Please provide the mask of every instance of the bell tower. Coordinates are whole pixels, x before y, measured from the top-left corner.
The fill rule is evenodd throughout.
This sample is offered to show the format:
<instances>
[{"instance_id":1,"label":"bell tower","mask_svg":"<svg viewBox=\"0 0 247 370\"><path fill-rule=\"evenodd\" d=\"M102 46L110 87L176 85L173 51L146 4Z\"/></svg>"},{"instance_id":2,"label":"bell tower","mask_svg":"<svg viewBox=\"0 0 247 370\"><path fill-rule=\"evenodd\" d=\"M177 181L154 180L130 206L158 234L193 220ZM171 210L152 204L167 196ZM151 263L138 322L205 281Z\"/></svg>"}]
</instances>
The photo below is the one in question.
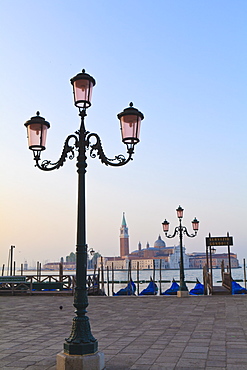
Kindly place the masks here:
<instances>
[{"instance_id":1,"label":"bell tower","mask_svg":"<svg viewBox=\"0 0 247 370\"><path fill-rule=\"evenodd\" d=\"M125 213L123 213L122 223L120 229L120 257L122 257L122 258L129 255L129 239L128 230L125 218Z\"/></svg>"}]
</instances>

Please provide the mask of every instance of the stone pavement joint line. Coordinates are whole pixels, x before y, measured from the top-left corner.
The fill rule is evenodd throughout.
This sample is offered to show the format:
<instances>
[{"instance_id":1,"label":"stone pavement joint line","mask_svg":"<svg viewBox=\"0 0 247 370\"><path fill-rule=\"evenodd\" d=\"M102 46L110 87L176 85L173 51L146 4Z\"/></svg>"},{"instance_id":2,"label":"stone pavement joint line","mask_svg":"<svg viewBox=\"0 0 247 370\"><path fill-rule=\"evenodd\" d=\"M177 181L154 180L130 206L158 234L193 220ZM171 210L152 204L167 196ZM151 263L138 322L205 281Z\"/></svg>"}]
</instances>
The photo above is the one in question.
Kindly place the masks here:
<instances>
[{"instance_id":1,"label":"stone pavement joint line","mask_svg":"<svg viewBox=\"0 0 247 370\"><path fill-rule=\"evenodd\" d=\"M247 295L240 296L209 296L181 298L162 296L124 297L89 297L88 315L90 319L92 332L99 342L99 350L105 354L106 370L140 369L144 370L181 369L201 369L214 370L223 369L230 370L247 369ZM0 370L56 370L56 355L62 351L64 340L70 333L74 315L73 296L0 296Z\"/></svg>"}]
</instances>

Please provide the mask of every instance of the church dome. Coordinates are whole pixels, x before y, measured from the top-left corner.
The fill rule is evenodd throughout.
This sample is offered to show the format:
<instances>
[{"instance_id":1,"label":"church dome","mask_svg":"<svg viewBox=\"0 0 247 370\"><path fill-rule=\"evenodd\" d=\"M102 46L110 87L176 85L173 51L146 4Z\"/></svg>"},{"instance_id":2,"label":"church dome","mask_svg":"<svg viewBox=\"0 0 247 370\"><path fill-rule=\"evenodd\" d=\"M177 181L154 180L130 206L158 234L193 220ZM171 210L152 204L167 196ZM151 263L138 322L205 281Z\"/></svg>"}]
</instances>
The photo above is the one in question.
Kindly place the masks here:
<instances>
[{"instance_id":1,"label":"church dome","mask_svg":"<svg viewBox=\"0 0 247 370\"><path fill-rule=\"evenodd\" d=\"M162 248L166 247L166 244L161 238L159 234L158 240L155 241L154 246L156 248Z\"/></svg>"}]
</instances>

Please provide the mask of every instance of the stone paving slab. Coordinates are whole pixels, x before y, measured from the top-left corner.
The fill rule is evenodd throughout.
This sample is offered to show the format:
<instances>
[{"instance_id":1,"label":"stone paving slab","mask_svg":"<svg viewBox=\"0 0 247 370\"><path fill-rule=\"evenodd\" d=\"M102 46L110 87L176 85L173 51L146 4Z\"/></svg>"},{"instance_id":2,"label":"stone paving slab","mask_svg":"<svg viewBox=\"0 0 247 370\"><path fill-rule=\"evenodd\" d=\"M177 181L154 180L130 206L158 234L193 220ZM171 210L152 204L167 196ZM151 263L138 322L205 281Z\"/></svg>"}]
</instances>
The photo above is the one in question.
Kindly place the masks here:
<instances>
[{"instance_id":1,"label":"stone paving slab","mask_svg":"<svg viewBox=\"0 0 247 370\"><path fill-rule=\"evenodd\" d=\"M175 369L200 369L217 370L221 369L230 370L247 369L247 295L239 296L209 296L181 298L161 296L127 297L89 297L88 314L93 335L99 340L99 350L105 354L106 370L146 369L150 370ZM37 296L0 296L0 370L56 370L56 355L62 350L64 339L70 335L74 315L73 296Z\"/></svg>"}]
</instances>

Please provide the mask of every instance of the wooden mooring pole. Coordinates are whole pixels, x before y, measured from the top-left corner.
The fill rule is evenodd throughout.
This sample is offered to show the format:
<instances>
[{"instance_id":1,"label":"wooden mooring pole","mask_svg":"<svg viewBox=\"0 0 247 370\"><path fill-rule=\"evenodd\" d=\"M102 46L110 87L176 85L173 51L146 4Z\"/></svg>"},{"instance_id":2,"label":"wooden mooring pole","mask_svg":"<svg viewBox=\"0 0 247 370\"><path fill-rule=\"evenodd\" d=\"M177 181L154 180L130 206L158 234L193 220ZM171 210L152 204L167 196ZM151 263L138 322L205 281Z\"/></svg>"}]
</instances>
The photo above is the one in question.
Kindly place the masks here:
<instances>
[{"instance_id":1,"label":"wooden mooring pole","mask_svg":"<svg viewBox=\"0 0 247 370\"><path fill-rule=\"evenodd\" d=\"M153 260L153 280L155 283L155 260Z\"/></svg>"},{"instance_id":2,"label":"wooden mooring pole","mask_svg":"<svg viewBox=\"0 0 247 370\"><path fill-rule=\"evenodd\" d=\"M101 257L101 282L102 290L104 293L104 277L103 262L103 257Z\"/></svg>"},{"instance_id":3,"label":"wooden mooring pole","mask_svg":"<svg viewBox=\"0 0 247 370\"><path fill-rule=\"evenodd\" d=\"M137 263L137 293L139 296L139 282L140 284L139 279L139 260Z\"/></svg>"},{"instance_id":4,"label":"wooden mooring pole","mask_svg":"<svg viewBox=\"0 0 247 370\"><path fill-rule=\"evenodd\" d=\"M112 261L112 297L114 294L114 264Z\"/></svg>"},{"instance_id":5,"label":"wooden mooring pole","mask_svg":"<svg viewBox=\"0 0 247 370\"><path fill-rule=\"evenodd\" d=\"M244 275L244 284L246 290L246 268L245 257L243 260Z\"/></svg>"},{"instance_id":6,"label":"wooden mooring pole","mask_svg":"<svg viewBox=\"0 0 247 370\"><path fill-rule=\"evenodd\" d=\"M162 290L161 286L162 282L161 284L162 278L162 268L161 270L162 265L162 261L160 258L159 271L159 286L160 296L162 294Z\"/></svg>"},{"instance_id":7,"label":"wooden mooring pole","mask_svg":"<svg viewBox=\"0 0 247 370\"><path fill-rule=\"evenodd\" d=\"M107 264L107 295L109 296L110 295L109 282L109 268Z\"/></svg>"}]
</instances>

